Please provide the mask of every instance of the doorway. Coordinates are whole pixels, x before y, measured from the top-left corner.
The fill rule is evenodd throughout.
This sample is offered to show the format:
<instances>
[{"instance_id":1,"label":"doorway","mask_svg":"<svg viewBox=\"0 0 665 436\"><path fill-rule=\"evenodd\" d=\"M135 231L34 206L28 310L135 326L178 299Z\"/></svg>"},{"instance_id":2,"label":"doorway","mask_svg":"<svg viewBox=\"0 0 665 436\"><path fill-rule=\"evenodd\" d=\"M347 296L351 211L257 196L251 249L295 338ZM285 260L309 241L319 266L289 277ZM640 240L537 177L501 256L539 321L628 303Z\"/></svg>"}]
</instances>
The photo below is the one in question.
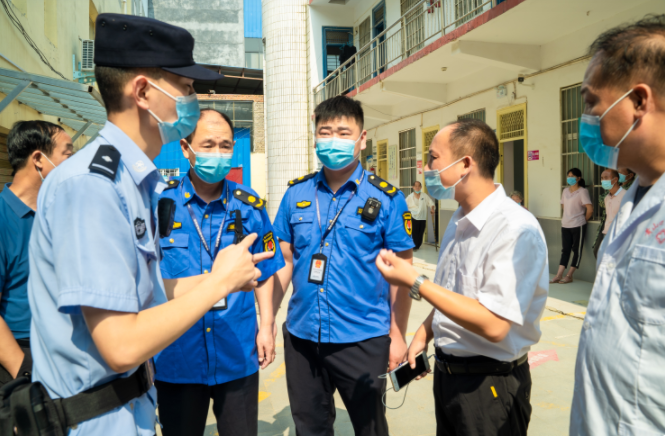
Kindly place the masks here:
<instances>
[{"instance_id":1,"label":"doorway","mask_svg":"<svg viewBox=\"0 0 665 436\"><path fill-rule=\"evenodd\" d=\"M388 139L377 142L378 160L378 164L377 168L379 177L387 181L388 176L388 172L387 151Z\"/></svg>"},{"instance_id":2,"label":"doorway","mask_svg":"<svg viewBox=\"0 0 665 436\"><path fill-rule=\"evenodd\" d=\"M526 103L497 111L497 136L499 140L500 163L498 169L497 180L502 183L508 196L514 191L518 191L523 194L525 207L528 207L527 151L527 134Z\"/></svg>"},{"instance_id":3,"label":"doorway","mask_svg":"<svg viewBox=\"0 0 665 436\"><path fill-rule=\"evenodd\" d=\"M372 37L374 38L380 34L386 29L385 14L385 4L382 0L372 11ZM380 75L384 70L386 59L386 52L385 35L382 35L378 40L378 46L376 41L373 46L374 50L374 78L377 74L377 70Z\"/></svg>"}]
</instances>

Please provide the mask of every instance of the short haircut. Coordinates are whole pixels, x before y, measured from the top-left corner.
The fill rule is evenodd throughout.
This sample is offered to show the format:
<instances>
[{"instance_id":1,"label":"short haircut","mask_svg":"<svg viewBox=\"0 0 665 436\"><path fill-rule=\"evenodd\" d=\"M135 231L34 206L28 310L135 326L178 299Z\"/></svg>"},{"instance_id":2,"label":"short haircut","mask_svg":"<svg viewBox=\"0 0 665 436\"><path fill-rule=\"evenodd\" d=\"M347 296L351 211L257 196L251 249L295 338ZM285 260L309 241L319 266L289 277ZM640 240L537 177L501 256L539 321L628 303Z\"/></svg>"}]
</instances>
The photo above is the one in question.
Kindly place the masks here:
<instances>
[{"instance_id":1,"label":"short haircut","mask_svg":"<svg viewBox=\"0 0 665 436\"><path fill-rule=\"evenodd\" d=\"M234 127L232 122L230 118L224 113L212 108L204 108L200 110L200 116L199 120L204 117L204 113L209 112L215 113L222 117L228 124L230 126L232 135L234 134ZM185 138L187 142L191 144L191 141L196 131L196 126L195 130L189 135Z\"/></svg>"},{"instance_id":2,"label":"short haircut","mask_svg":"<svg viewBox=\"0 0 665 436\"><path fill-rule=\"evenodd\" d=\"M499 144L496 136L494 132L485 122L475 119L464 119L453 122L449 124L453 129L450 134L450 144L453 156L457 159L467 156L471 156L478 164L481 176L492 179L494 178L495 170L499 163Z\"/></svg>"},{"instance_id":3,"label":"short haircut","mask_svg":"<svg viewBox=\"0 0 665 436\"><path fill-rule=\"evenodd\" d=\"M522 203L524 201L524 197L522 193L519 191L512 191L509 196L512 197L514 196L519 198Z\"/></svg>"},{"instance_id":4,"label":"short haircut","mask_svg":"<svg viewBox=\"0 0 665 436\"><path fill-rule=\"evenodd\" d=\"M107 112L108 113L120 112L125 109L123 102L124 95L123 90L128 82L138 75L144 75L156 80L162 78L166 75L165 71L159 68L122 68L102 66L95 66L95 78Z\"/></svg>"},{"instance_id":5,"label":"short haircut","mask_svg":"<svg viewBox=\"0 0 665 436\"><path fill-rule=\"evenodd\" d=\"M37 150L49 156L53 153L55 144L53 139L56 134L65 130L62 127L47 121L35 120L29 121L19 121L14 124L7 137L7 145L9 160L14 174L25 166L33 152Z\"/></svg>"},{"instance_id":6,"label":"short haircut","mask_svg":"<svg viewBox=\"0 0 665 436\"><path fill-rule=\"evenodd\" d=\"M604 168L606 169L602 172L606 171L610 172L611 176L611 178L619 178L619 174L617 170L610 168Z\"/></svg>"},{"instance_id":7,"label":"short haircut","mask_svg":"<svg viewBox=\"0 0 665 436\"><path fill-rule=\"evenodd\" d=\"M413 186L416 186L414 185L419 184L421 186L422 186L421 182L417 180L413 183L412 187Z\"/></svg>"},{"instance_id":8,"label":"short haircut","mask_svg":"<svg viewBox=\"0 0 665 436\"><path fill-rule=\"evenodd\" d=\"M661 96L665 95L665 15L656 15L650 14L635 23L619 26L609 30L600 35L592 44L589 49L589 54L595 57L596 71L593 77L594 85L603 87L608 86L624 89L630 86L630 82L641 81L649 85Z\"/></svg>"},{"instance_id":9,"label":"short haircut","mask_svg":"<svg viewBox=\"0 0 665 436\"><path fill-rule=\"evenodd\" d=\"M315 125L317 126L322 122L338 119L344 117L352 119L357 123L361 130L364 128L364 113L360 102L344 96L337 96L328 99L319 104L314 110L315 118Z\"/></svg>"}]
</instances>

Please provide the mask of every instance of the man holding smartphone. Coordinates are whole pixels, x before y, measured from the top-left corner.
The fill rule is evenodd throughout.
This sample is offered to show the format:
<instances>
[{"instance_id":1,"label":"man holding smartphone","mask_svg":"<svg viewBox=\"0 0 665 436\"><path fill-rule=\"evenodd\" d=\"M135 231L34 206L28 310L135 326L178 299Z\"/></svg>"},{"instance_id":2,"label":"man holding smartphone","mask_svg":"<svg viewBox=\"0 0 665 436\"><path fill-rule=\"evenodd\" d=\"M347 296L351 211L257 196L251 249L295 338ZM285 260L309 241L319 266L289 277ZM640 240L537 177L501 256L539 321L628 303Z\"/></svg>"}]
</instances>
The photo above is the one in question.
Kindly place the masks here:
<instances>
[{"instance_id":1,"label":"man holding smartphone","mask_svg":"<svg viewBox=\"0 0 665 436\"><path fill-rule=\"evenodd\" d=\"M417 355L426 351L428 342L434 338L436 349L434 387L437 435L526 435L531 413L530 399L531 379L527 358L528 349L542 336L538 324L546 303L548 284L547 248L542 230L534 216L509 198L501 185L493 183L494 173L499 161L498 140L488 125L478 120L460 120L444 128L433 140L424 179L430 195L439 200L454 198L461 206L453 215L442 239L440 256L434 280L418 274L414 268L390 251L382 250L376 261L378 268L390 284L410 287L412 299L424 298L435 307L416 333L408 351L408 362L415 369Z\"/></svg>"}]
</instances>

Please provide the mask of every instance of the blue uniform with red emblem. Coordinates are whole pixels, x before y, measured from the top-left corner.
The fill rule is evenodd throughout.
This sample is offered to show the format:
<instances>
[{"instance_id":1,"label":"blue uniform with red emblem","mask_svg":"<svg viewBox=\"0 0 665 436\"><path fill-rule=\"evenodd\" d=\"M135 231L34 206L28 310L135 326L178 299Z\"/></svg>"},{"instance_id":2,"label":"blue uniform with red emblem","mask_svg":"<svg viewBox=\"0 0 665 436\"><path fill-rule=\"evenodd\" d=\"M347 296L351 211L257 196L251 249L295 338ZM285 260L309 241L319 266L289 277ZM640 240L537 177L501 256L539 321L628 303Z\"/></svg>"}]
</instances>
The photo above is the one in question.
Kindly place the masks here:
<instances>
[{"instance_id":1,"label":"blue uniform with red emblem","mask_svg":"<svg viewBox=\"0 0 665 436\"><path fill-rule=\"evenodd\" d=\"M258 396L258 358L256 339L258 331L254 292L238 292L227 296L225 308L215 307L178 339L155 357L156 377L160 403L160 416L164 416L162 407L172 396L184 414L193 400L186 400L190 395L197 398L206 397L206 405L197 407L191 414L203 414L203 424L208 411L207 402L211 397L216 399L214 409L219 406L213 387L223 385L235 386L239 391L247 391L250 397ZM274 250L275 256L256 265L262 272L261 281L266 280L284 266L284 259L273 235L273 230L262 200L253 190L225 179L221 196L208 204L196 194L188 174L178 184L172 181L161 197L175 200L176 208L173 228L170 235L161 239L164 258L160 265L164 279L178 279L207 273L211 270L215 253L234 243L236 236L236 210L241 215L242 235L257 233L257 238L250 251L257 253ZM241 420L253 420L251 409L233 413ZM190 213L190 207L210 251L205 249ZM221 224L223 228L219 249L214 250ZM168 421L162 418L166 434ZM233 404L224 404L225 409L231 409ZM235 402L244 409L244 401ZM254 409L259 400L253 399Z\"/></svg>"}]
</instances>

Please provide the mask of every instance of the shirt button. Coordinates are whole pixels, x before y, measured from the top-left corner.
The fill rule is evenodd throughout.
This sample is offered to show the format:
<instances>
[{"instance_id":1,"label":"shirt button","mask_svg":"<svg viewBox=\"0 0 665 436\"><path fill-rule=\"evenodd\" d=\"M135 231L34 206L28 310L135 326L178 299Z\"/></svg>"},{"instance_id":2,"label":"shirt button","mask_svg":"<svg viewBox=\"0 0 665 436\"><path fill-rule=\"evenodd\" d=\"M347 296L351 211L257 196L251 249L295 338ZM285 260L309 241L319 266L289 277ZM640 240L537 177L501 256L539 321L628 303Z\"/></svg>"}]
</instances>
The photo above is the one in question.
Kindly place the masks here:
<instances>
[{"instance_id":1,"label":"shirt button","mask_svg":"<svg viewBox=\"0 0 665 436\"><path fill-rule=\"evenodd\" d=\"M302 217L301 218L300 216L299 221L302 221Z\"/></svg>"},{"instance_id":2,"label":"shirt button","mask_svg":"<svg viewBox=\"0 0 665 436\"><path fill-rule=\"evenodd\" d=\"M206 214L204 215L204 219L206 219L210 216L207 214Z\"/></svg>"},{"instance_id":3,"label":"shirt button","mask_svg":"<svg viewBox=\"0 0 665 436\"><path fill-rule=\"evenodd\" d=\"M327 242L326 241L325 246L329 246L329 243Z\"/></svg>"},{"instance_id":4,"label":"shirt button","mask_svg":"<svg viewBox=\"0 0 665 436\"><path fill-rule=\"evenodd\" d=\"M332 219L330 219L329 222L332 223Z\"/></svg>"},{"instance_id":5,"label":"shirt button","mask_svg":"<svg viewBox=\"0 0 665 436\"><path fill-rule=\"evenodd\" d=\"M333 196L332 201L336 201L336 198L334 197Z\"/></svg>"},{"instance_id":6,"label":"shirt button","mask_svg":"<svg viewBox=\"0 0 665 436\"><path fill-rule=\"evenodd\" d=\"M172 238L170 239L169 240L170 243L174 243L174 239Z\"/></svg>"},{"instance_id":7,"label":"shirt button","mask_svg":"<svg viewBox=\"0 0 665 436\"><path fill-rule=\"evenodd\" d=\"M184 196L186 197L184 198L190 198L190 193L186 192Z\"/></svg>"},{"instance_id":8,"label":"shirt button","mask_svg":"<svg viewBox=\"0 0 665 436\"><path fill-rule=\"evenodd\" d=\"M204 274L207 274L209 271L208 270L204 270Z\"/></svg>"},{"instance_id":9,"label":"shirt button","mask_svg":"<svg viewBox=\"0 0 665 436\"><path fill-rule=\"evenodd\" d=\"M211 330L211 328L207 328L206 331L207 332L209 333Z\"/></svg>"},{"instance_id":10,"label":"shirt button","mask_svg":"<svg viewBox=\"0 0 665 436\"><path fill-rule=\"evenodd\" d=\"M585 330L588 330L590 327L590 323L588 322L584 322L583 326Z\"/></svg>"},{"instance_id":11,"label":"shirt button","mask_svg":"<svg viewBox=\"0 0 665 436\"><path fill-rule=\"evenodd\" d=\"M364 225L361 225L359 226L361 230L362 229L364 228Z\"/></svg>"},{"instance_id":12,"label":"shirt button","mask_svg":"<svg viewBox=\"0 0 665 436\"><path fill-rule=\"evenodd\" d=\"M324 292L324 289L322 288L320 288L320 292Z\"/></svg>"}]
</instances>

